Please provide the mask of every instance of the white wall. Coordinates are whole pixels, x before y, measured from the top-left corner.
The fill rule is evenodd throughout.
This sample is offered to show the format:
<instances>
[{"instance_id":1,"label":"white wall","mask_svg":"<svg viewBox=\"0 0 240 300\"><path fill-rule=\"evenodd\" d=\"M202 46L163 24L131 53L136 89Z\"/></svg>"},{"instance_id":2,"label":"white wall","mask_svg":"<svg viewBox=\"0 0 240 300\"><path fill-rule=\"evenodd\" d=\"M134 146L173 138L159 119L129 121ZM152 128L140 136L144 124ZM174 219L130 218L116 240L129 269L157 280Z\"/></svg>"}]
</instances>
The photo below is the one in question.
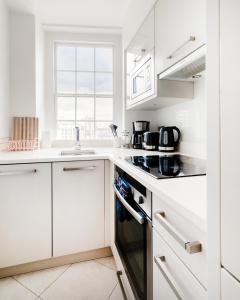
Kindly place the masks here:
<instances>
[{"instance_id":1,"label":"white wall","mask_svg":"<svg viewBox=\"0 0 240 300\"><path fill-rule=\"evenodd\" d=\"M119 132L123 131L122 130L122 115L123 111L122 104L122 42L120 35L103 34L94 34L83 32L73 32L75 33L67 32L62 32L46 31L45 34L45 102L45 124L44 131L50 131L52 139L54 139L56 135L55 132L56 123L55 119L56 117L55 108L54 85L53 60L54 58L54 42L59 41L79 42L98 43L104 43L113 45L114 49L114 62L116 70L114 74L114 121L119 127Z\"/></svg>"},{"instance_id":2,"label":"white wall","mask_svg":"<svg viewBox=\"0 0 240 300\"><path fill-rule=\"evenodd\" d=\"M11 100L11 109L10 116L36 116L36 83L35 44L35 16L22 13L12 12L10 14L10 82L11 90L10 94Z\"/></svg>"},{"instance_id":3,"label":"white wall","mask_svg":"<svg viewBox=\"0 0 240 300\"><path fill-rule=\"evenodd\" d=\"M140 120L141 121L149 121L150 123L150 130L152 131L156 131L158 128L158 121L156 111L150 111L138 110L140 111L134 110L130 110L132 111L127 111L125 117L126 130L130 132L132 135L133 125L132 127L132 122Z\"/></svg>"},{"instance_id":4,"label":"white wall","mask_svg":"<svg viewBox=\"0 0 240 300\"><path fill-rule=\"evenodd\" d=\"M8 15L8 11L5 5L4 1L0 1L0 58L0 149L1 146L9 136L9 40L8 38L9 36Z\"/></svg>"},{"instance_id":5,"label":"white wall","mask_svg":"<svg viewBox=\"0 0 240 300\"><path fill-rule=\"evenodd\" d=\"M206 108L205 81L205 79L203 78L196 82L195 83L194 92L195 96L194 99L183 103L172 106L169 106L161 109L156 112L157 121L158 125L169 126L177 126L181 130L182 136L179 150L183 153L204 158L206 158L206 135L207 131Z\"/></svg>"},{"instance_id":6,"label":"white wall","mask_svg":"<svg viewBox=\"0 0 240 300\"><path fill-rule=\"evenodd\" d=\"M45 51L44 44L44 33L43 28L39 21L40 20L36 20L35 32L36 54L35 52L36 59L35 64L36 62L36 84L35 82L36 88L36 114L39 118L39 131L41 136L41 133L44 129L45 117L44 108L45 110L44 97L44 90L45 86L44 77L45 76L44 71L45 70L44 65L44 61L45 57L44 55Z\"/></svg>"}]
</instances>

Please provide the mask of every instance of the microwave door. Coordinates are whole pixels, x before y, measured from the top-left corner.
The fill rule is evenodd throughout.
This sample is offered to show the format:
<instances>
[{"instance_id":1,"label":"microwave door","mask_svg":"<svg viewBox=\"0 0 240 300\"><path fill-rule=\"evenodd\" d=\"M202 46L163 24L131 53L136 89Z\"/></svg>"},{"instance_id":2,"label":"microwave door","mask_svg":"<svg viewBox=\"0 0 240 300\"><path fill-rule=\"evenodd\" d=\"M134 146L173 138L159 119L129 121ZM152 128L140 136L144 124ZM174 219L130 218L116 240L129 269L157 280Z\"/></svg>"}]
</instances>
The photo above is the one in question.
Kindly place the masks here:
<instances>
[{"instance_id":1,"label":"microwave door","mask_svg":"<svg viewBox=\"0 0 240 300\"><path fill-rule=\"evenodd\" d=\"M139 95L143 92L144 92L145 86L145 77L144 70L142 70L138 73L137 73L135 77L133 77L133 97L135 97Z\"/></svg>"},{"instance_id":2,"label":"microwave door","mask_svg":"<svg viewBox=\"0 0 240 300\"><path fill-rule=\"evenodd\" d=\"M152 55L148 55L140 66L132 72L130 74L130 87L129 92L130 90L129 103L132 104L137 103L137 102L152 96L153 94L154 96L154 83L155 79L154 70L154 60Z\"/></svg>"}]
</instances>

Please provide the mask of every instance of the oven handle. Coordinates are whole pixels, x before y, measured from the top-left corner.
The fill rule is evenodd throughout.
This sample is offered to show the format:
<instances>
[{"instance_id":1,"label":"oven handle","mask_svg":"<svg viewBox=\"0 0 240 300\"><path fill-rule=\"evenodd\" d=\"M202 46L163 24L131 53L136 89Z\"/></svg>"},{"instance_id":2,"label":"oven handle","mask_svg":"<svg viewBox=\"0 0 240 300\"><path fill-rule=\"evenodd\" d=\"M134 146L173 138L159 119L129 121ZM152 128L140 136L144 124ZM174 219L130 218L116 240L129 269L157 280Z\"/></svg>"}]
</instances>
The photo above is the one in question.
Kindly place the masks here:
<instances>
[{"instance_id":1,"label":"oven handle","mask_svg":"<svg viewBox=\"0 0 240 300\"><path fill-rule=\"evenodd\" d=\"M122 272L123 271L118 271L116 272L119 283L122 293L124 300L127 300L126 292L125 292L121 277L123 275Z\"/></svg>"},{"instance_id":2,"label":"oven handle","mask_svg":"<svg viewBox=\"0 0 240 300\"><path fill-rule=\"evenodd\" d=\"M116 194L119 200L128 211L140 224L144 224L145 218L134 210L127 202L122 196L119 192L114 183L113 186L113 187Z\"/></svg>"}]
</instances>

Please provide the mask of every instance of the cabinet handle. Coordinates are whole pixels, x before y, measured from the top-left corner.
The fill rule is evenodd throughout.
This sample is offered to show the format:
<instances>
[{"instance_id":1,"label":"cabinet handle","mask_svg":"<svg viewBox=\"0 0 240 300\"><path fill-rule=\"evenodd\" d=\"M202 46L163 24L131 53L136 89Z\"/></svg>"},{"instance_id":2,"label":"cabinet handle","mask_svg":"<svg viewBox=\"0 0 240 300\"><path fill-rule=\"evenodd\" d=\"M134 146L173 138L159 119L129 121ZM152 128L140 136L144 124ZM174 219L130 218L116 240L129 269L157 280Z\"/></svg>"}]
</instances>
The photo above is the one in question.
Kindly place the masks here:
<instances>
[{"instance_id":1,"label":"cabinet handle","mask_svg":"<svg viewBox=\"0 0 240 300\"><path fill-rule=\"evenodd\" d=\"M194 36L190 36L187 41L186 41L174 51L166 58L168 59L172 59L176 53L184 47L190 42L194 42L196 39L196 37Z\"/></svg>"},{"instance_id":2,"label":"cabinet handle","mask_svg":"<svg viewBox=\"0 0 240 300\"><path fill-rule=\"evenodd\" d=\"M192 241L192 242L189 241L180 233L166 220L166 217L165 212L162 211L160 212L155 213L155 217L161 224L174 238L189 254L192 254L197 253L202 251L202 247L200 242L196 241Z\"/></svg>"},{"instance_id":3,"label":"cabinet handle","mask_svg":"<svg viewBox=\"0 0 240 300\"><path fill-rule=\"evenodd\" d=\"M0 171L0 176L5 176L16 175L20 175L32 173L36 173L37 171L37 169L34 169L30 170L22 170L6 171Z\"/></svg>"},{"instance_id":4,"label":"cabinet handle","mask_svg":"<svg viewBox=\"0 0 240 300\"><path fill-rule=\"evenodd\" d=\"M166 266L164 263L166 260L165 256L161 256L157 257L155 255L154 260L155 262L158 267L174 293L178 300L180 300L184 299L181 289L178 286L175 280L170 273L166 267Z\"/></svg>"},{"instance_id":5,"label":"cabinet handle","mask_svg":"<svg viewBox=\"0 0 240 300\"><path fill-rule=\"evenodd\" d=\"M139 222L138 223L142 225L142 223L143 225L145 220L143 216L141 215L130 206L127 202L122 196L119 192L115 185L113 183L113 187L116 194L119 200L127 210L134 218L134 219Z\"/></svg>"},{"instance_id":6,"label":"cabinet handle","mask_svg":"<svg viewBox=\"0 0 240 300\"><path fill-rule=\"evenodd\" d=\"M116 272L119 283L122 293L124 300L127 300L126 292L125 292L121 277L122 275L122 271L118 271Z\"/></svg>"},{"instance_id":7,"label":"cabinet handle","mask_svg":"<svg viewBox=\"0 0 240 300\"><path fill-rule=\"evenodd\" d=\"M67 168L65 168L64 166L63 171L81 171L88 170L92 171L90 170L95 170L96 168L96 166L89 166L87 167L81 167Z\"/></svg>"}]
</instances>

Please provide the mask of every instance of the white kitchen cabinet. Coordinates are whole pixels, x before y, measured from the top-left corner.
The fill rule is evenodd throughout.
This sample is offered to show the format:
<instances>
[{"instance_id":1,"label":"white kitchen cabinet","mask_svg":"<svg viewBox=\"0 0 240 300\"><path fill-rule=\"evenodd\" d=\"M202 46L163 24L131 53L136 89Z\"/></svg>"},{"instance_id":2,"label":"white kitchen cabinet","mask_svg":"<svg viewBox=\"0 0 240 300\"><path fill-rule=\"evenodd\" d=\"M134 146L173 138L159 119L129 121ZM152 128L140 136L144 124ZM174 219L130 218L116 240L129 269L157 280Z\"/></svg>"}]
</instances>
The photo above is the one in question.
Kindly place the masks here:
<instances>
[{"instance_id":1,"label":"white kitchen cabinet","mask_svg":"<svg viewBox=\"0 0 240 300\"><path fill-rule=\"evenodd\" d=\"M240 79L239 75L240 57L240 37L239 33L240 21L239 15L240 9L240 2L236 0L220 0L220 26L221 34L220 39L221 43L220 70L220 78L221 90L220 95L221 117L221 244L222 266L226 269L240 281L240 237L239 235L240 221L239 213L240 209L240 189L239 178L240 158L239 154L240 144L239 134L240 98Z\"/></svg>"},{"instance_id":2,"label":"white kitchen cabinet","mask_svg":"<svg viewBox=\"0 0 240 300\"><path fill-rule=\"evenodd\" d=\"M1 239L0 246L0 268L11 266L44 259L51 257L52 248L51 223L51 164L45 163L37 164L0 165L0 235Z\"/></svg>"},{"instance_id":3,"label":"white kitchen cabinet","mask_svg":"<svg viewBox=\"0 0 240 300\"><path fill-rule=\"evenodd\" d=\"M224 300L239 300L240 298L240 283L224 269L222 267L221 272L221 299Z\"/></svg>"},{"instance_id":4,"label":"white kitchen cabinet","mask_svg":"<svg viewBox=\"0 0 240 300\"><path fill-rule=\"evenodd\" d=\"M185 300L195 300L206 299L207 293L206 291L189 270L176 255L170 248L159 234L153 228L153 300L165 299L170 300L184 299Z\"/></svg>"},{"instance_id":5,"label":"white kitchen cabinet","mask_svg":"<svg viewBox=\"0 0 240 300\"><path fill-rule=\"evenodd\" d=\"M104 160L93 160L91 161L63 162L53 163L53 256L59 256L96 249L104 247Z\"/></svg>"},{"instance_id":6,"label":"white kitchen cabinet","mask_svg":"<svg viewBox=\"0 0 240 300\"><path fill-rule=\"evenodd\" d=\"M126 69L126 100L128 109L132 105L144 99L153 97L155 90L155 73L154 50L155 43L154 28L154 9L152 9L143 22L141 26L125 51Z\"/></svg>"},{"instance_id":7,"label":"white kitchen cabinet","mask_svg":"<svg viewBox=\"0 0 240 300\"><path fill-rule=\"evenodd\" d=\"M173 0L158 0L155 9L155 46L156 50L155 54L157 75L205 43L206 39L205 26L206 28L206 1L202 0L183 0L179 1ZM191 36L195 37L195 41L188 41Z\"/></svg>"},{"instance_id":8,"label":"white kitchen cabinet","mask_svg":"<svg viewBox=\"0 0 240 300\"><path fill-rule=\"evenodd\" d=\"M141 66L141 61L144 57L145 56L152 51L155 45L154 28L154 9L152 9L145 19L127 48L126 52L127 58L126 56L127 62L127 71L130 72L137 66L140 64Z\"/></svg>"},{"instance_id":9,"label":"white kitchen cabinet","mask_svg":"<svg viewBox=\"0 0 240 300\"><path fill-rule=\"evenodd\" d=\"M175 252L178 256L189 269L202 284L203 286L207 287L207 268L206 237L206 233L199 228L171 206L164 201L164 197L160 197L153 193L153 225L155 229L164 239L168 244ZM185 250L184 243L188 244L188 242L193 244L194 249L197 243L200 247L196 253L189 253L186 248Z\"/></svg>"}]
</instances>

